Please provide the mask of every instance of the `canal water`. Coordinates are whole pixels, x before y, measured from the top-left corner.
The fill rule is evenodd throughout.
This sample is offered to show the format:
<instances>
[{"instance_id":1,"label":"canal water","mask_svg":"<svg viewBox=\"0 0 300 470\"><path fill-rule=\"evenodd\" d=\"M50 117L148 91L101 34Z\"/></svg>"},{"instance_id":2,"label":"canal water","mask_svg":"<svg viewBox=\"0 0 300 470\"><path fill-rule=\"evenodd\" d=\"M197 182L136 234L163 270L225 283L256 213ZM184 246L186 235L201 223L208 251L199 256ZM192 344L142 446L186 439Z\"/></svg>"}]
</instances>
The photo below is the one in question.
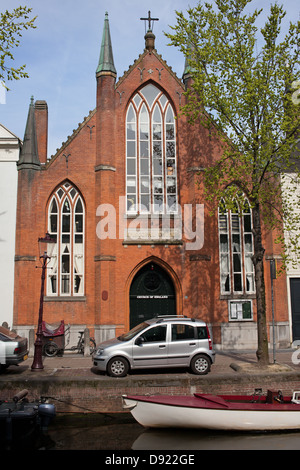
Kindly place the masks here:
<instances>
[{"instance_id":1,"label":"canal water","mask_svg":"<svg viewBox=\"0 0 300 470\"><path fill-rule=\"evenodd\" d=\"M300 450L300 432L260 433L245 433L205 431L194 430L146 429L135 422L130 414L120 414L58 416L49 429L46 443L42 444L42 448L50 450L78 450L127 451L131 450L140 451L176 451L231 450Z\"/></svg>"}]
</instances>

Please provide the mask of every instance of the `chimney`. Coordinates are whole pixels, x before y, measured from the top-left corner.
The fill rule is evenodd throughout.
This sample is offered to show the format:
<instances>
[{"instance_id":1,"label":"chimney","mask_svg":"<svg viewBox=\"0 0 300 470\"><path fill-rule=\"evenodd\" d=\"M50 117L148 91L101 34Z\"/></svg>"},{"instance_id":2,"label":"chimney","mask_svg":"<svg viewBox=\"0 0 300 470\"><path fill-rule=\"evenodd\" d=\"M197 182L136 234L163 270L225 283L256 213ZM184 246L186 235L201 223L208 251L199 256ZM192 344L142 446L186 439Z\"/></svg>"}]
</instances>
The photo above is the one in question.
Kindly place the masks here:
<instances>
[{"instance_id":1,"label":"chimney","mask_svg":"<svg viewBox=\"0 0 300 470\"><path fill-rule=\"evenodd\" d=\"M36 129L38 149L38 153L41 165L47 162L48 138L48 106L46 101L40 100L35 101L35 111Z\"/></svg>"}]
</instances>

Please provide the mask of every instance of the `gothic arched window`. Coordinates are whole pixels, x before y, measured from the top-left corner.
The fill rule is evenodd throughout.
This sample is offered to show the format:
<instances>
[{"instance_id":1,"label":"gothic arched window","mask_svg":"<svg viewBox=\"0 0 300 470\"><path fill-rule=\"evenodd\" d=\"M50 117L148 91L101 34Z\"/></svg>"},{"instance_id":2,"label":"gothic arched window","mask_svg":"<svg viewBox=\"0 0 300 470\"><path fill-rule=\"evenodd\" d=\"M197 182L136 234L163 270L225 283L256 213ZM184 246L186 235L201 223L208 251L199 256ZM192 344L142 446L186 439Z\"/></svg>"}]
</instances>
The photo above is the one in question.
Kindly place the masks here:
<instances>
[{"instance_id":1,"label":"gothic arched window","mask_svg":"<svg viewBox=\"0 0 300 470\"><path fill-rule=\"evenodd\" d=\"M154 85L148 84L135 94L129 105L127 112L126 125L126 190L127 214L148 213L176 213L178 204L177 187L176 134L174 111L170 102L164 93Z\"/></svg>"},{"instance_id":2,"label":"gothic arched window","mask_svg":"<svg viewBox=\"0 0 300 470\"><path fill-rule=\"evenodd\" d=\"M50 199L48 211L48 231L56 240L56 245L47 270L47 295L62 296L84 295L84 236L85 214L83 200L77 189L67 182L57 189Z\"/></svg>"},{"instance_id":3,"label":"gothic arched window","mask_svg":"<svg viewBox=\"0 0 300 470\"><path fill-rule=\"evenodd\" d=\"M251 209L246 199L241 210L236 202L230 210L226 209L223 199L219 206L219 237L220 269L221 294L227 294L234 293L239 294L255 292L254 273L254 268L252 260L253 252L252 217Z\"/></svg>"}]
</instances>

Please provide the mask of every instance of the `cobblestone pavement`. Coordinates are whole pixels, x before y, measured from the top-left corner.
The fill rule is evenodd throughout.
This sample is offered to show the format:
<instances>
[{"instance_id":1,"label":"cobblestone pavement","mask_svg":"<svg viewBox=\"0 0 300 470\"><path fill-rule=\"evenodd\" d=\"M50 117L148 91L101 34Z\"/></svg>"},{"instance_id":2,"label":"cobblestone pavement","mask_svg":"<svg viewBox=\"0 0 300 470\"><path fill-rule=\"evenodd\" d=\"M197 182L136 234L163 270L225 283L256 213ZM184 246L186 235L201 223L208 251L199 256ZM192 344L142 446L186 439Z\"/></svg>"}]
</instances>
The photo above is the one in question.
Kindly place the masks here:
<instances>
[{"instance_id":1,"label":"cobblestone pavement","mask_svg":"<svg viewBox=\"0 0 300 470\"><path fill-rule=\"evenodd\" d=\"M258 366L255 351L235 351L217 352L215 364L211 368L211 375L218 375L254 372L264 371L262 372L287 372L291 371L300 372L300 355L300 351L290 350L284 350L276 351L274 364L274 356L271 350L269 354L270 364L267 369L260 369ZM108 377L103 373L99 372L93 367L92 357L86 357L79 354L70 353L66 353L61 357L45 357L43 361L44 369L37 371L32 371L31 366L34 358L30 357L17 367L13 366L10 367L0 375L0 380L11 377L23 375L30 376L48 376L94 378ZM167 373L185 374L190 371L183 369L162 369L155 370L155 374L161 375ZM140 370L131 372L136 376L139 375L152 375L154 371Z\"/></svg>"}]
</instances>

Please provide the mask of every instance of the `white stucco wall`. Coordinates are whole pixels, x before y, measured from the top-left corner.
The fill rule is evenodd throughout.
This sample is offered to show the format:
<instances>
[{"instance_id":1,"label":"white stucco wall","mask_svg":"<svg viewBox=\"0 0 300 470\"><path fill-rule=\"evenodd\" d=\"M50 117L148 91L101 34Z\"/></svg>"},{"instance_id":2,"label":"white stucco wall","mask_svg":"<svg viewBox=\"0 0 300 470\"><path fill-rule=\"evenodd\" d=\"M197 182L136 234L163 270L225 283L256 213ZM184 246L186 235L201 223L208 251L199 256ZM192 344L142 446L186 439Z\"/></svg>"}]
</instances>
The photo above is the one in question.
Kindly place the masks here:
<instances>
[{"instance_id":1,"label":"white stucco wall","mask_svg":"<svg viewBox=\"0 0 300 470\"><path fill-rule=\"evenodd\" d=\"M17 170L16 163L19 158L19 139L0 123L0 296L1 300L0 317L0 326L5 321L11 328L13 324L13 309L14 287L14 266L15 244L16 211L17 195Z\"/></svg>"},{"instance_id":2,"label":"white stucco wall","mask_svg":"<svg viewBox=\"0 0 300 470\"><path fill-rule=\"evenodd\" d=\"M297 178L296 173L290 173L283 176L282 181L283 195L288 194L291 199L291 201L294 205L294 214L300 215L299 200L300 202L300 182ZM293 322L292 313L291 299L290 278L300 278L300 264L296 257L291 254L291 258L295 261L294 263L290 262L288 263L286 272L287 276L288 307L289 307L290 340L293 341L292 332L292 320ZM295 230L294 234L296 234L299 240L300 234L300 226ZM285 232L285 236L288 240L289 233Z\"/></svg>"}]
</instances>

